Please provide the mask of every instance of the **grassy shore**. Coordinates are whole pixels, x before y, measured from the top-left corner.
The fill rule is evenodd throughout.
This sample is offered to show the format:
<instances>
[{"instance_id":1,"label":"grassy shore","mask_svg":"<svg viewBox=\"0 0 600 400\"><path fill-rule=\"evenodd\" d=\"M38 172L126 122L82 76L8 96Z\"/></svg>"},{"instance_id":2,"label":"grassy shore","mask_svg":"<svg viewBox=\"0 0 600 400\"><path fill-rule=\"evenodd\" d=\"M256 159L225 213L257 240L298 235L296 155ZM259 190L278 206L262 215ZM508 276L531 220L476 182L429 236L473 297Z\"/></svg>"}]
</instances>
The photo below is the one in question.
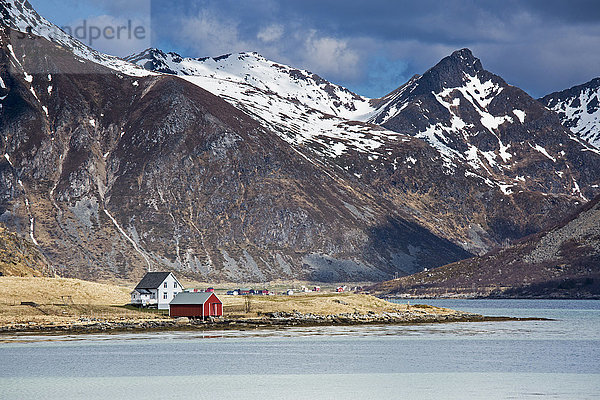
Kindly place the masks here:
<instances>
[{"instance_id":1,"label":"grassy shore","mask_svg":"<svg viewBox=\"0 0 600 400\"><path fill-rule=\"evenodd\" d=\"M32 327L49 329L53 326L60 326L61 330L78 329L88 325L101 323L121 326L154 327L170 326L173 320L162 311L152 310L142 310L126 305L130 299L131 287L91 282L73 279L30 277L0 277L0 331L27 331ZM391 303L369 295L346 293L301 293L291 296L237 296L219 295L224 305L224 316L226 321L245 322L268 321L275 314L300 316L301 321L307 315L321 317L324 322L325 317L339 321L336 316L353 316L353 321L362 316L405 315L416 322L449 317L453 320L460 319L460 314L452 310L427 306L413 306Z\"/></svg>"}]
</instances>

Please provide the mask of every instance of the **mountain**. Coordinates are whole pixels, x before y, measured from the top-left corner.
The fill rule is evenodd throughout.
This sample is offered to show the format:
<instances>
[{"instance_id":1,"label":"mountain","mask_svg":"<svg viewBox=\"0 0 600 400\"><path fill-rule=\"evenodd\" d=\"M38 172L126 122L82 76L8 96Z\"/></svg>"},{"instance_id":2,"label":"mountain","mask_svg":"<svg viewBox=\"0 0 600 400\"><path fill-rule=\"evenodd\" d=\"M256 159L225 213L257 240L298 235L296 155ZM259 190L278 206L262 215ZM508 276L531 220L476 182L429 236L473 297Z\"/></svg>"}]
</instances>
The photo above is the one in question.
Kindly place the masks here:
<instances>
[{"instance_id":1,"label":"mountain","mask_svg":"<svg viewBox=\"0 0 600 400\"><path fill-rule=\"evenodd\" d=\"M582 207L573 215L554 227L526 238L508 248L496 251L482 257L477 257L413 275L375 285L374 290L388 294L426 296L449 296L454 295L512 297L600 297L600 215L600 195Z\"/></svg>"},{"instance_id":2,"label":"mountain","mask_svg":"<svg viewBox=\"0 0 600 400\"><path fill-rule=\"evenodd\" d=\"M558 114L564 126L568 128L576 135L585 140L597 148L600 148L600 78L595 78L588 82L562 91L549 94L538 100Z\"/></svg>"},{"instance_id":3,"label":"mountain","mask_svg":"<svg viewBox=\"0 0 600 400\"><path fill-rule=\"evenodd\" d=\"M212 92L216 90L227 97L227 89L233 92L238 92L237 86L249 90L259 90L264 93L283 98L288 101L301 104L324 113L350 120L356 120L376 109L371 104L371 100L356 94L345 88L327 81L319 76L307 70L302 70L268 60L256 52L223 55L218 57L185 58L173 52L165 53L158 49L148 49L143 52L125 59L147 70L182 76Z\"/></svg>"},{"instance_id":4,"label":"mountain","mask_svg":"<svg viewBox=\"0 0 600 400\"><path fill-rule=\"evenodd\" d=\"M198 280L260 281L280 278L331 281L384 279L395 274L405 275L471 257L555 224L593 192L598 173L596 153L569 136L552 111L530 105L528 97L501 98L505 108L523 110L523 129L509 129L508 118L490 133L502 133L501 151L493 148L500 139L486 147L484 141L468 129L453 131L457 142L445 147L414 130L396 132L400 117L390 115L389 121L375 121L394 101L402 110L415 108L430 100L424 86L453 87L439 99L454 103L458 85L474 73L486 88L488 74L472 56L470 62L456 59L471 53L460 50L384 99L366 99L306 71L269 61L252 52L207 59L186 59L152 49L130 59L141 66L100 54L69 38L35 12L25 0L0 2L3 28L0 37L0 182L0 222L35 244L61 275L98 279L135 279L148 270L169 269ZM455 110L468 126L470 105L461 99ZM522 142L502 132L505 128L529 137ZM471 158L448 148L466 147ZM558 157L554 142L564 140ZM421 110L425 118L434 119L428 108ZM501 119L488 105L486 113Z\"/></svg>"},{"instance_id":5,"label":"mountain","mask_svg":"<svg viewBox=\"0 0 600 400\"><path fill-rule=\"evenodd\" d=\"M0 155L0 221L19 234L29 237L62 276L135 279L148 270L168 269L193 278L205 280L262 281L279 278L332 281L349 280L380 280L395 273L406 274L471 256L463 248L431 231L410 213L349 178L351 174L298 148L244 111L192 83L174 76L145 72L132 65L121 68L114 63L80 55L81 45L13 30L25 24L14 17L43 22L25 1L2 2L3 29L0 35ZM383 144L369 139L377 134L397 146L424 147L421 141L395 134L388 138L378 126L359 125L354 136L350 130L336 140L351 143L356 150L366 154L371 147ZM323 154L340 151L326 138L319 138ZM336 124L354 125L340 118Z\"/></svg>"},{"instance_id":6,"label":"mountain","mask_svg":"<svg viewBox=\"0 0 600 400\"><path fill-rule=\"evenodd\" d=\"M598 154L586 157L586 162L554 161L543 146L554 135L567 143L566 131L554 115L517 88L510 88L501 79L484 70L479 61L466 49L453 53L422 76L417 76L383 99L367 99L326 81L307 71L299 70L270 61L255 53L228 54L220 57L192 59L154 49L149 49L127 59L147 69L177 75L223 98L248 114L307 156L342 173L347 172L347 179L389 199L397 209L405 210L430 230L471 252L482 254L497 246L538 231L556 222L584 199L576 179L583 175L586 181L598 181ZM463 90L468 94L479 90L469 83L467 88L457 89L472 75L487 87L491 78L499 85L497 91L514 91L518 96L494 100L486 93L486 102L504 102L505 107L530 113L526 125L513 114L516 123L502 128L532 137L526 143L518 138L501 146L495 129L482 125L495 117L488 113L486 118L475 111L472 103L451 97ZM441 130L448 129L447 136L422 134L412 118L435 120ZM432 94L432 87L449 92L443 96ZM572 151L575 161L581 156L582 146ZM450 108L457 114L449 114L447 102L457 103ZM512 146L518 149L513 156L507 149ZM403 110L414 110L412 115L405 114ZM492 138L499 150L494 152ZM553 121L539 124L547 118Z\"/></svg>"},{"instance_id":7,"label":"mountain","mask_svg":"<svg viewBox=\"0 0 600 400\"><path fill-rule=\"evenodd\" d=\"M598 194L600 163L600 151L574 136L562 126L557 114L547 109L519 88L509 85L500 77L484 69L480 61L467 49L462 49L445 58L421 76L417 76L396 91L381 99L381 104L369 120L388 129L421 138L440 150L451 165L457 161L468 162L482 177L504 181L506 190L513 191L525 188L533 191L580 196L584 200Z\"/></svg>"}]
</instances>

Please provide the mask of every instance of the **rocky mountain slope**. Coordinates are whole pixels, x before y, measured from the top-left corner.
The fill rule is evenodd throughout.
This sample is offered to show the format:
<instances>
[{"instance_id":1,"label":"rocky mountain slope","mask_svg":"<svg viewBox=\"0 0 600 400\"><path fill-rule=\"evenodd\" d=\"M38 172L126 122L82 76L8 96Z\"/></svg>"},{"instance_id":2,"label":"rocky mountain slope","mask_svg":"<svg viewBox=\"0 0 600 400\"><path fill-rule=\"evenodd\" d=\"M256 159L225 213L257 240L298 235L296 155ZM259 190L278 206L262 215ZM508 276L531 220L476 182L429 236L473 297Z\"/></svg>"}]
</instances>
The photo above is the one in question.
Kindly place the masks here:
<instances>
[{"instance_id":1,"label":"rocky mountain slope","mask_svg":"<svg viewBox=\"0 0 600 400\"><path fill-rule=\"evenodd\" d=\"M222 99L178 77L154 74L127 74L77 55L72 47L31 34L23 35L5 26L0 38L0 77L2 81L0 117L1 146L0 173L0 220L12 229L30 237L62 275L92 278L136 278L148 269L171 269L196 278L262 281L277 278L332 280L381 279L394 273L406 274L470 256L467 251L430 231L407 212L396 208L392 202L348 180L348 174L309 156Z\"/></svg>"},{"instance_id":2,"label":"rocky mountain slope","mask_svg":"<svg viewBox=\"0 0 600 400\"><path fill-rule=\"evenodd\" d=\"M595 78L588 82L562 91L549 94L538 100L558 114L564 126L568 128L576 135L585 140L597 148L600 148L600 78Z\"/></svg>"},{"instance_id":3,"label":"rocky mountain slope","mask_svg":"<svg viewBox=\"0 0 600 400\"><path fill-rule=\"evenodd\" d=\"M28 1L24 0L0 0L0 14L2 21L2 26L7 27L11 29L10 33L14 35L13 40L20 40L28 37L30 38L35 36L44 38L70 51L80 59L89 61L106 66L108 68L133 76L147 76L153 73L129 63L119 58L101 53L85 45L67 34L59 28L41 16L36 12Z\"/></svg>"},{"instance_id":4,"label":"rocky mountain slope","mask_svg":"<svg viewBox=\"0 0 600 400\"><path fill-rule=\"evenodd\" d=\"M29 241L11 232L4 227L0 225L0 275L5 276L35 276L52 275L53 272L49 262L35 245Z\"/></svg>"},{"instance_id":5,"label":"rocky mountain slope","mask_svg":"<svg viewBox=\"0 0 600 400\"><path fill-rule=\"evenodd\" d=\"M600 154L584 155L585 163L554 159L539 143L563 140L577 161L585 146L566 143L571 141L555 115L517 88L506 90L519 92L517 97L493 99L495 93L481 93L487 103L501 103L520 114L519 107L529 114L527 124L511 113L510 127L507 118L502 128L511 132L506 145L496 138L496 128L481 125L494 117L488 113L486 118L475 111L471 102L450 98L462 90L467 93L483 90L470 81L467 89L458 89L472 73L484 87L492 85L490 78L507 87L501 79L484 70L468 50L459 51L448 57L421 77L417 77L382 99L366 99L326 82L307 71L301 71L269 61L253 52L210 58L192 59L154 49L150 49L128 59L146 68L179 76L218 95L244 111L303 153L348 175L356 183L387 198L399 209L405 210L434 232L473 252L481 254L508 241L536 232L559 219L585 197L576 181L584 171L587 190L593 194L599 190L588 188L587 181L598 181L598 174L594 167L600 160ZM439 129L449 129L447 137L440 134L422 135L411 118L430 120L440 117ZM427 87L457 86L444 97L431 94ZM455 114L449 114L447 100L454 104L451 108ZM400 120L412 128L393 125ZM415 115L396 111L412 109ZM514 137L513 131L520 132L521 137ZM564 151L557 143L559 153Z\"/></svg>"},{"instance_id":6,"label":"rocky mountain slope","mask_svg":"<svg viewBox=\"0 0 600 400\"><path fill-rule=\"evenodd\" d=\"M528 297L532 296L549 297L600 297L600 195L584 206L573 215L551 229L539 233L523 239L511 247L494 252L482 257L477 257L376 285L373 289L381 293L423 296L446 296L459 294L473 296Z\"/></svg>"}]
</instances>

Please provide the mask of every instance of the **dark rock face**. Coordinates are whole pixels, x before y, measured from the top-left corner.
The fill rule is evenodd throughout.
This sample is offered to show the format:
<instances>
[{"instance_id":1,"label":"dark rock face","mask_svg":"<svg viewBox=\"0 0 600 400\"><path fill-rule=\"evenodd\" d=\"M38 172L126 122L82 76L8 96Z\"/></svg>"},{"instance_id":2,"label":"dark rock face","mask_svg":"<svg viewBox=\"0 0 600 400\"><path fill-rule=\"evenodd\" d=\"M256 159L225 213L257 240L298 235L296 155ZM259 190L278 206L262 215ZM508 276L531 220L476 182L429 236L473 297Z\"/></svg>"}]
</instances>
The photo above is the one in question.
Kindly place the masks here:
<instances>
[{"instance_id":1,"label":"dark rock face","mask_svg":"<svg viewBox=\"0 0 600 400\"><path fill-rule=\"evenodd\" d=\"M564 126L568 128L576 135L597 148L600 148L600 78L596 78L584 84L578 85L566 90L549 94L538 100L558 114Z\"/></svg>"},{"instance_id":2,"label":"dark rock face","mask_svg":"<svg viewBox=\"0 0 600 400\"><path fill-rule=\"evenodd\" d=\"M552 228L523 239L512 246L483 256L465 260L418 274L379 284L375 289L387 293L402 293L414 295L435 295L460 294L486 296L515 297L600 297L600 195L581 208L573 215Z\"/></svg>"}]
</instances>

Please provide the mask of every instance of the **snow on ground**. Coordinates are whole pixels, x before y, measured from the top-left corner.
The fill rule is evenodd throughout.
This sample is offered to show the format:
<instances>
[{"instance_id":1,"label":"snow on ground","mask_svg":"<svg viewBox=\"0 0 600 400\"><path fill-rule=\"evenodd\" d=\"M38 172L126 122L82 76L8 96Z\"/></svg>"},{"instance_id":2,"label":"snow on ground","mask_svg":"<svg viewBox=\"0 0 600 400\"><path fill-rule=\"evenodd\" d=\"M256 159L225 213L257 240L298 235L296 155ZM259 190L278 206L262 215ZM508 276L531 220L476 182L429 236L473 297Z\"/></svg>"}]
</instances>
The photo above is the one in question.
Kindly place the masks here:
<instances>
[{"instance_id":1,"label":"snow on ground","mask_svg":"<svg viewBox=\"0 0 600 400\"><path fill-rule=\"evenodd\" d=\"M530 144L530 147L539 152L554 162L556 162L556 158L552 157L547 151L545 148L537 144L534 146Z\"/></svg>"},{"instance_id":2,"label":"snow on ground","mask_svg":"<svg viewBox=\"0 0 600 400\"><path fill-rule=\"evenodd\" d=\"M598 103L600 100L600 88L586 88L580 92L578 96L572 97L564 101L557 102L551 109L563 115L562 120L564 125L570 127L570 130L597 148L600 148L600 107Z\"/></svg>"},{"instance_id":3,"label":"snow on ground","mask_svg":"<svg viewBox=\"0 0 600 400\"><path fill-rule=\"evenodd\" d=\"M302 103L306 106L324 113L351 120L357 120L357 117L373 111L374 107L370 105L370 99L358 95L338 85L332 84L309 71L297 69L271 61L254 52L231 54L213 58L183 58L174 53L165 53L152 49L145 51L147 55L152 57L160 62L165 70L169 70L180 76L193 76L209 78L220 81L253 87L265 93L273 93L289 101ZM142 64L146 58L141 58L137 63Z\"/></svg>"},{"instance_id":4,"label":"snow on ground","mask_svg":"<svg viewBox=\"0 0 600 400\"><path fill-rule=\"evenodd\" d=\"M526 114L524 111L518 109L514 109L513 112L514 115L518 118L521 123L524 123Z\"/></svg>"}]
</instances>

